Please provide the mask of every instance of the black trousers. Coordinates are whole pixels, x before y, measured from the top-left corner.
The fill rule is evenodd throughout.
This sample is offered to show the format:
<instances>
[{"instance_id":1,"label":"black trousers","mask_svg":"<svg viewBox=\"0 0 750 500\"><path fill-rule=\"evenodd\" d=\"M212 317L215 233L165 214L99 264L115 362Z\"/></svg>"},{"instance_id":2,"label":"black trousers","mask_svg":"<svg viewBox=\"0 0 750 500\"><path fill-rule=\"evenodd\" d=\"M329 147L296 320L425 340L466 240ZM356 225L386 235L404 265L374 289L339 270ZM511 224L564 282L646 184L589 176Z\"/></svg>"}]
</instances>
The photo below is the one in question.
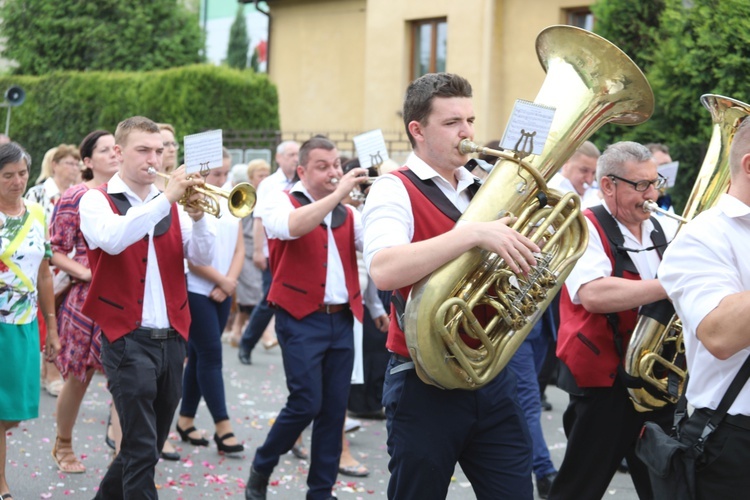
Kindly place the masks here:
<instances>
[{"instance_id":1,"label":"black trousers","mask_svg":"<svg viewBox=\"0 0 750 500\"><path fill-rule=\"evenodd\" d=\"M631 477L640 500L654 499L647 468L634 454L636 440L645 421L654 421L667 431L672 427L674 406L670 405L656 411L646 412L636 411L625 387L618 378L612 387L582 388L579 395L570 394L570 403L563 416L564 429L568 440L565 456L548 498L558 500L600 500L604 495L623 457L627 460Z\"/></svg>"},{"instance_id":2,"label":"black trousers","mask_svg":"<svg viewBox=\"0 0 750 500\"><path fill-rule=\"evenodd\" d=\"M697 500L704 500L745 498L750 490L750 475L747 471L747 467L750 462L750 417L739 415L728 415L717 427L715 431L706 440L703 457L705 461L698 465L696 469L696 480ZM687 423L686 427L694 425L702 429L710 414L705 414L702 419L693 414Z\"/></svg>"},{"instance_id":3,"label":"black trousers","mask_svg":"<svg viewBox=\"0 0 750 500\"><path fill-rule=\"evenodd\" d=\"M123 434L121 449L102 480L95 498L100 500L141 499L154 500L158 498L154 481L155 467L159 459L159 454L167 438L177 405L181 397L183 365L186 353L184 340L178 336L160 340L151 339L149 335L137 330L111 343L102 335L102 362L114 403L119 415Z\"/></svg>"}]
</instances>

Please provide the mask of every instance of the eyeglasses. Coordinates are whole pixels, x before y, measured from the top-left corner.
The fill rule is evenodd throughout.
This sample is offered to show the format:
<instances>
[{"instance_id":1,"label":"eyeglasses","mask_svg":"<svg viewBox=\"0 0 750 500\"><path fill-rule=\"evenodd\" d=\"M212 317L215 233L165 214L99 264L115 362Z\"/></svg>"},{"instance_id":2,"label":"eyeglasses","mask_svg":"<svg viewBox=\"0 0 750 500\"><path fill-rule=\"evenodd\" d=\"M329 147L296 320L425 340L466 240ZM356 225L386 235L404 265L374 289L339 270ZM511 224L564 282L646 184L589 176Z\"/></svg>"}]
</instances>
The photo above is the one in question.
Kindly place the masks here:
<instances>
[{"instance_id":1,"label":"eyeglasses","mask_svg":"<svg viewBox=\"0 0 750 500\"><path fill-rule=\"evenodd\" d=\"M77 167L79 166L79 162L75 161L62 161L58 163L62 164L60 165L65 165L71 167Z\"/></svg>"},{"instance_id":2,"label":"eyeglasses","mask_svg":"<svg viewBox=\"0 0 750 500\"><path fill-rule=\"evenodd\" d=\"M608 177L622 181L630 185L638 192L644 192L648 190L651 185L658 190L666 186L667 182L666 178L660 175L654 180L648 180L632 181L612 174L608 176Z\"/></svg>"},{"instance_id":3,"label":"eyeglasses","mask_svg":"<svg viewBox=\"0 0 750 500\"><path fill-rule=\"evenodd\" d=\"M163 146L166 148L171 146L177 149L179 149L180 144L174 141L165 141L164 143L163 141Z\"/></svg>"}]
</instances>

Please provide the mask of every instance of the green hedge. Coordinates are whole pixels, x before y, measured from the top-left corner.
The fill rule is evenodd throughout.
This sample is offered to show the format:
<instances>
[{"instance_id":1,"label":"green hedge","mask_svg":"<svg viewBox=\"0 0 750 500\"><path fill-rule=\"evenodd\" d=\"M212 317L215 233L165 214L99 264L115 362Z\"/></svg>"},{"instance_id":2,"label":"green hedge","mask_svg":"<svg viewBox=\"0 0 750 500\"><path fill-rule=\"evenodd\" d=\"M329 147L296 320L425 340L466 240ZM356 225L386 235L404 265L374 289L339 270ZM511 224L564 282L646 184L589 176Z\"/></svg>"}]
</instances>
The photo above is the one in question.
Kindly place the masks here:
<instances>
[{"instance_id":1,"label":"green hedge","mask_svg":"<svg viewBox=\"0 0 750 500\"><path fill-rule=\"evenodd\" d=\"M166 70L133 73L117 72L59 72L39 77L31 76L0 76L0 93L12 85L22 86L26 93L26 101L12 110L9 136L27 148L33 159L31 180L36 178L43 155L50 148L63 143L78 144L88 132L101 128L113 131L122 119L135 115L146 116L158 122L167 122L174 125L179 139L186 135L212 129L278 129L279 123L277 91L266 75L209 65L195 65Z\"/></svg>"}]
</instances>

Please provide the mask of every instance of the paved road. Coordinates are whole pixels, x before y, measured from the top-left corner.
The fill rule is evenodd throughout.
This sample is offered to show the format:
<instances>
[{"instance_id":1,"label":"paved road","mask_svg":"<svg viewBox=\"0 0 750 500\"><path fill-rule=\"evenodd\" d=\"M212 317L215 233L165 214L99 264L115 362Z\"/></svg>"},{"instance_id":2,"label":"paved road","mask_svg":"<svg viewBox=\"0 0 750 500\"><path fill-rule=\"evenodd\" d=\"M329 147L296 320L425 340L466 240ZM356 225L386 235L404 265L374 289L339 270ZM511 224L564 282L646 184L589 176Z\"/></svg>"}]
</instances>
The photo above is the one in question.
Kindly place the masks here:
<instances>
[{"instance_id":1,"label":"paved road","mask_svg":"<svg viewBox=\"0 0 750 500\"><path fill-rule=\"evenodd\" d=\"M237 435L245 442L247 450L242 458L227 458L219 456L213 443L207 448L200 448L174 441L182 453L181 462L160 462L155 472L161 499L244 498L243 491L254 449L262 443L277 412L283 406L286 396L281 358L278 348L266 352L261 348L254 353L252 366L244 366L238 363L235 349L224 346L225 362L224 372L229 412ZM74 436L74 446L88 469L85 474L73 475L58 473L50 455L55 434L54 413L56 400L45 393L41 395L41 418L23 423L9 435L7 472L15 500L47 498L64 499L92 498L112 454L103 442L109 397L103 376L97 375L94 379L82 406ZM335 494L340 498L355 500L373 498L385 498L388 477L385 427L383 421L363 421L361 429L348 435L353 454L370 469L371 475L363 480L339 476ZM307 463L288 454L282 458L271 479L269 498L297 500L304 498ZM559 465L564 455L565 439L561 426L561 419L567 396L556 388L549 388L548 395L554 411L542 413L544 431L555 463ZM619 500L638 499L628 475L617 473L605 497ZM474 495L464 474L457 467L447 499L452 500L474 499ZM197 420L198 426L213 432L208 409L202 404ZM179 437L173 432L171 438L176 441ZM304 434L309 444L309 430Z\"/></svg>"}]
</instances>

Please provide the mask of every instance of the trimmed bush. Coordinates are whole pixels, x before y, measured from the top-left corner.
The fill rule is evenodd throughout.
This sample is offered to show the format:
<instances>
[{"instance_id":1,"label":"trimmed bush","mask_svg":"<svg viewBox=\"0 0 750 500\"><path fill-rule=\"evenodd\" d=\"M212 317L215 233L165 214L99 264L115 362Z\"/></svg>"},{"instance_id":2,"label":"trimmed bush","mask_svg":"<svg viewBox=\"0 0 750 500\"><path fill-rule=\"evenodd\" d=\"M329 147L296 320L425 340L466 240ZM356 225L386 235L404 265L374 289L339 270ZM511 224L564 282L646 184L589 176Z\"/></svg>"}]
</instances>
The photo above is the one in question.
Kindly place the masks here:
<instances>
[{"instance_id":1,"label":"trimmed bush","mask_svg":"<svg viewBox=\"0 0 750 500\"><path fill-rule=\"evenodd\" d=\"M26 92L26 100L22 105L12 109L9 135L27 149L33 158L31 179L36 179L42 157L47 150L62 143L78 144L87 133L98 128L114 131L118 123L129 116L144 115L158 122L172 123L178 134L178 139L185 135L213 129L279 129L277 90L265 75L209 65L194 65L174 69L135 73L115 72L59 72L39 77L27 76L0 76L0 93L12 85L21 86Z\"/></svg>"}]
</instances>

